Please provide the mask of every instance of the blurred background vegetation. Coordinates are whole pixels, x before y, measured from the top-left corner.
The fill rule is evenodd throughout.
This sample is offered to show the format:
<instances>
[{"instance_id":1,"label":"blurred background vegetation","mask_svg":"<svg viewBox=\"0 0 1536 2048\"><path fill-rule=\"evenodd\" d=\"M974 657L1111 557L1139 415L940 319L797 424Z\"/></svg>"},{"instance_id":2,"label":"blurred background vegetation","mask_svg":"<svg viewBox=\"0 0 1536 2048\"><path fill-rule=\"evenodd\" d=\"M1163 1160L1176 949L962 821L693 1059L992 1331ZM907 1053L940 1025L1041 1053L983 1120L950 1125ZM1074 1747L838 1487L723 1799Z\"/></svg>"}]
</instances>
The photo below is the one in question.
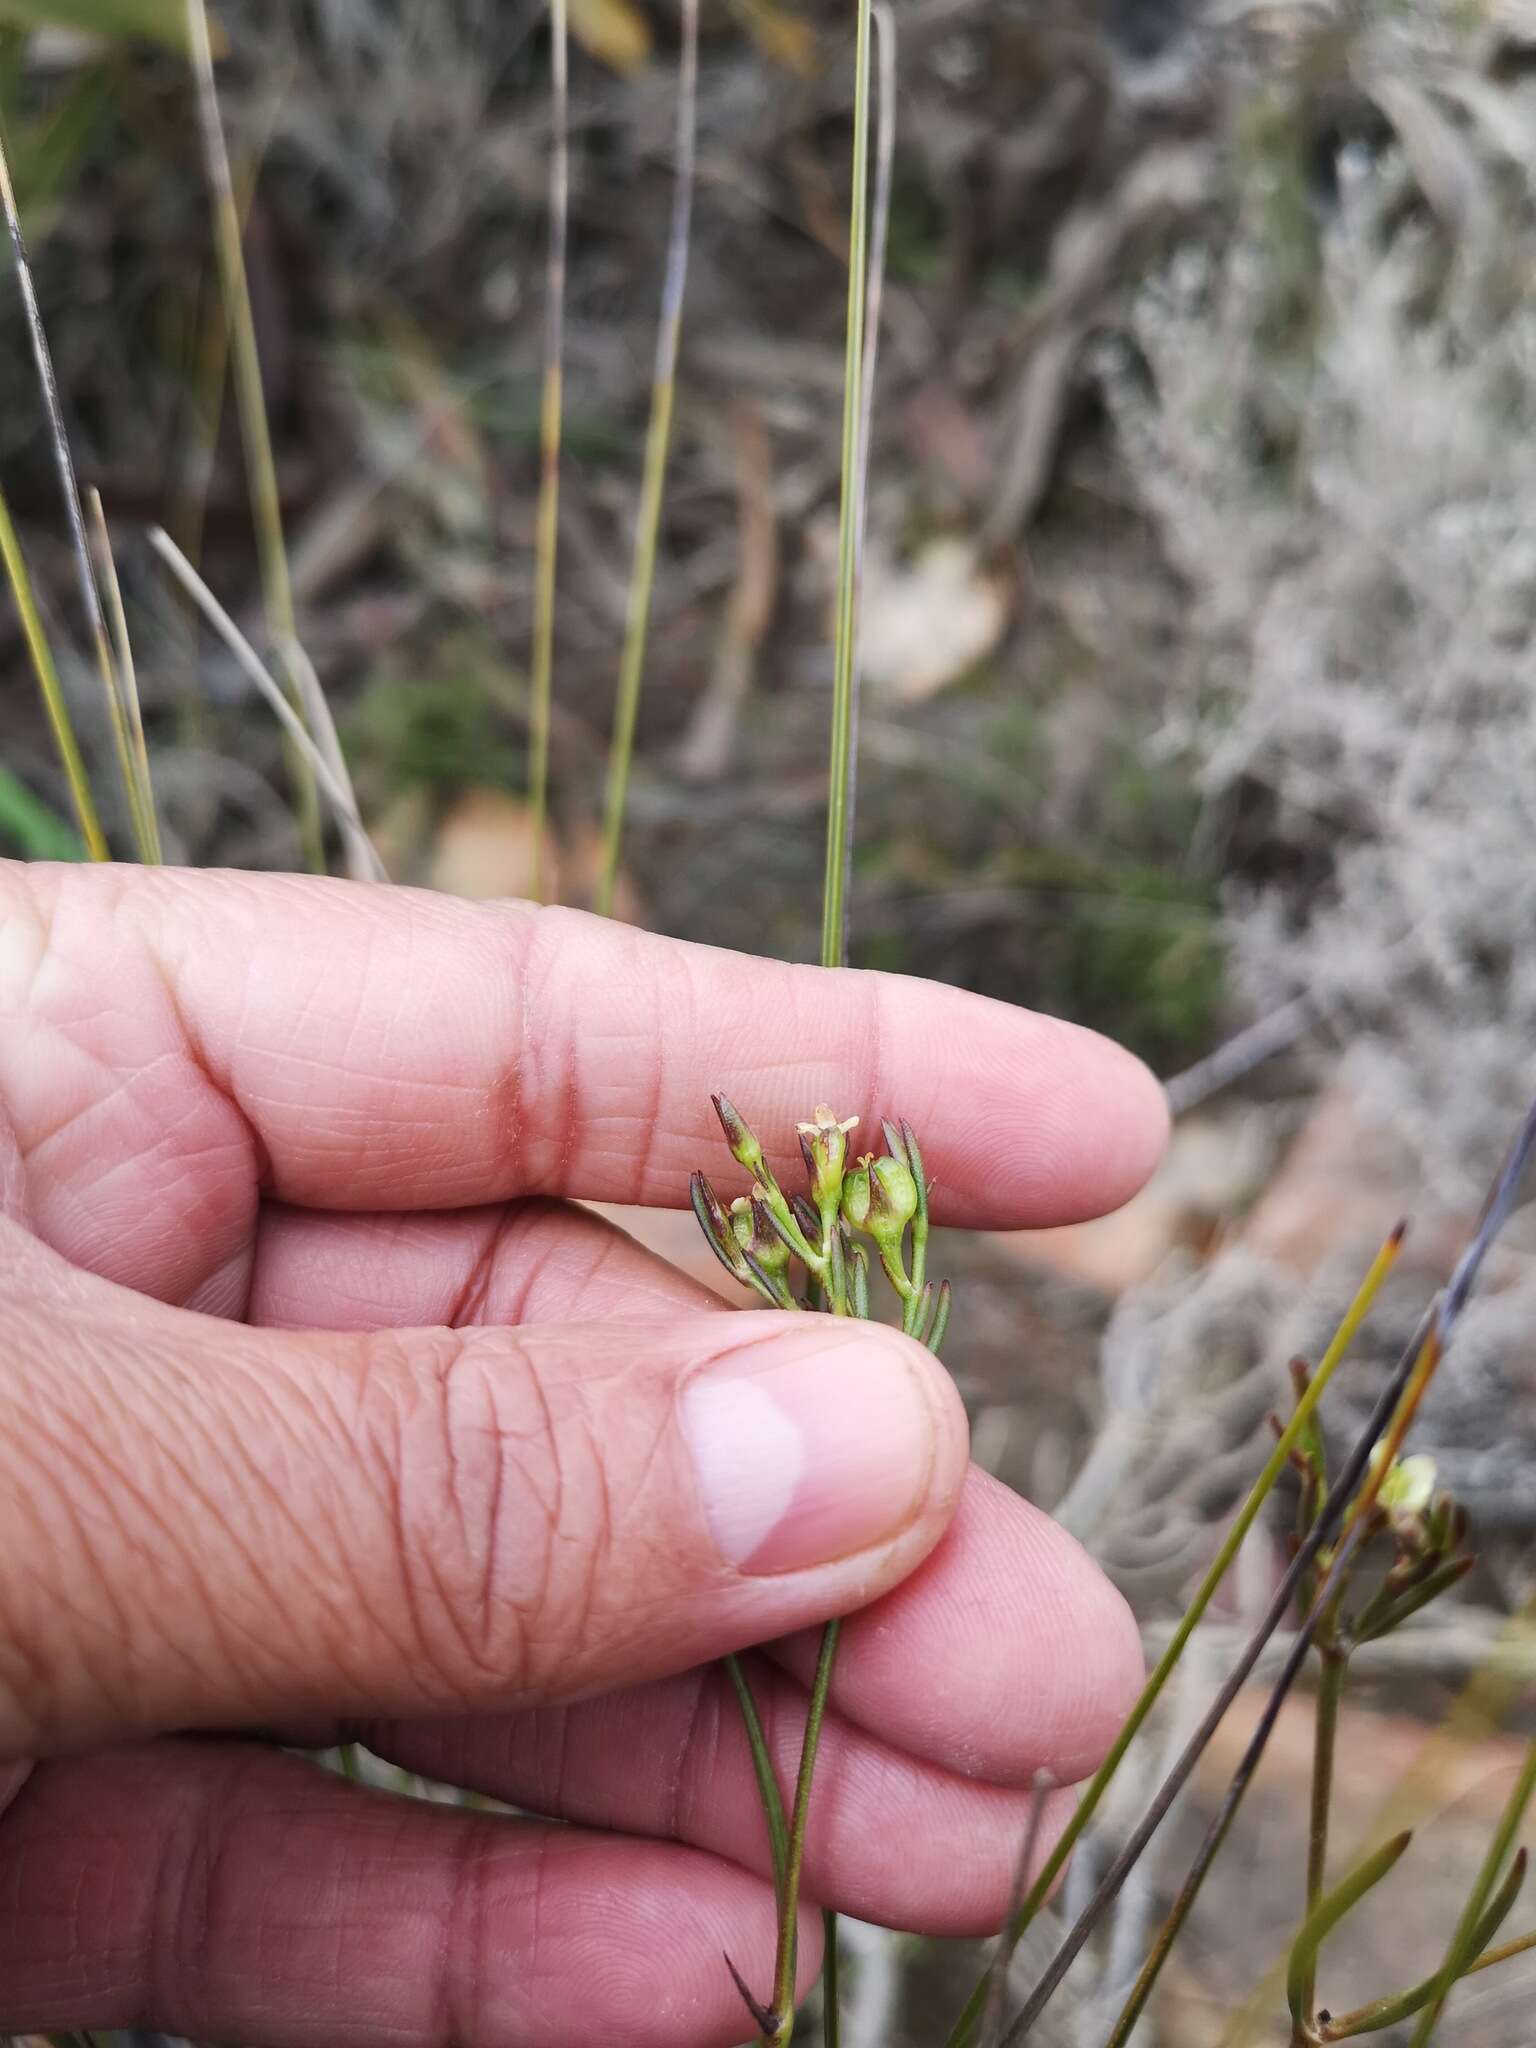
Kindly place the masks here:
<instances>
[{"instance_id":1,"label":"blurred background vegetation","mask_svg":"<svg viewBox=\"0 0 1536 2048\"><path fill-rule=\"evenodd\" d=\"M954 1247L966 1302L952 1348L984 1460L1063 1515L1128 1590L1154 1640L1247 1480L1291 1351L1311 1353L1400 1210L1422 1221L1351 1400L1359 1414L1451 1249L1536 1074L1536 771L1531 645L1536 613L1536 10L1522 0L909 0L900 6L898 143L871 476L852 952L857 963L937 976L1113 1031L1171 1079L1181 1116L1164 1176L1124 1217L1087 1229ZM369 824L394 878L489 897L528 886L528 683L550 121L548 21L525 0L226 0L218 60L301 636L325 684ZM813 958L819 909L846 279L851 18L832 0L713 0L705 7L693 258L620 913L668 933ZM144 534L162 522L258 640L261 597L179 0L0 0L0 106L82 482L100 489L118 548L168 857L203 864L296 867L301 845L272 718L156 567ZM671 0L571 0L573 167L549 869L564 901L590 901L667 227L678 26ZM1363 1812L1536 1588L1528 1553L1536 1488L1532 1240L1516 1230L1433 1403L1425 1444L1475 1514L1483 1561L1460 1601L1399 1640L1348 1720L1346 1781ZM1295 1920L1296 1756L1282 1743L1238 1849L1246 1884L1212 1899L1145 2039L1207 2043ZM60 656L86 645L18 296L0 274L0 470ZM1481 1734L1441 1760L1442 1865L1343 1959L1369 1993L1442 1928L1513 1767L1505 1738ZM69 805L11 611L0 609L0 846L69 857ZM868 1945L854 2043L929 2039L923 1956ZM1061 2042L1095 2042L1174 1856L1150 1860L1101 1974L1051 2021ZM1515 2048L1531 1980L1517 1963L1466 1992L1460 2039ZM65 675L117 849L129 850L96 686L78 654ZM1229 1625L1272 1585L1285 1540L1278 1524L1255 1540ZM648 1220L652 1241L696 1259L687 1234Z\"/></svg>"}]
</instances>

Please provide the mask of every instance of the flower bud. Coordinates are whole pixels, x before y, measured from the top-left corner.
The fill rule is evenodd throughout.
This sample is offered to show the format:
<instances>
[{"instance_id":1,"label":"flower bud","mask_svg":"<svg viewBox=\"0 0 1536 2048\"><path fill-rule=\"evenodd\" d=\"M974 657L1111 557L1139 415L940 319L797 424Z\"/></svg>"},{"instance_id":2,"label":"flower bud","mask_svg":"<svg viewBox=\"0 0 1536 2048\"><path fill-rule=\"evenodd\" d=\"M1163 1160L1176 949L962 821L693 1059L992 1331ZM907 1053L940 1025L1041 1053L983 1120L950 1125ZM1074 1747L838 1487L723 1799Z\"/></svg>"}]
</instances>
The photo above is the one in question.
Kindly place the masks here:
<instances>
[{"instance_id":1,"label":"flower bud","mask_svg":"<svg viewBox=\"0 0 1536 2048\"><path fill-rule=\"evenodd\" d=\"M764 1162L764 1157L760 1143L728 1098L717 1093L712 1100L734 1159L756 1179L760 1177Z\"/></svg>"},{"instance_id":2,"label":"flower bud","mask_svg":"<svg viewBox=\"0 0 1536 2048\"><path fill-rule=\"evenodd\" d=\"M732 1220L727 1214L706 1176L696 1171L691 1178L690 1189L692 1204L703 1234L718 1258L735 1279L745 1284L750 1282L750 1273L735 1234Z\"/></svg>"},{"instance_id":3,"label":"flower bud","mask_svg":"<svg viewBox=\"0 0 1536 2048\"><path fill-rule=\"evenodd\" d=\"M871 1184L870 1161L868 1156L844 1176L841 1206L843 1218L853 1229L860 1230L867 1228L871 1205Z\"/></svg>"},{"instance_id":4,"label":"flower bud","mask_svg":"<svg viewBox=\"0 0 1536 2048\"><path fill-rule=\"evenodd\" d=\"M871 1169L870 1216L869 1228L878 1240L886 1233L898 1238L918 1212L919 1199L916 1181L908 1165L895 1157L887 1156L875 1161Z\"/></svg>"},{"instance_id":5,"label":"flower bud","mask_svg":"<svg viewBox=\"0 0 1536 2048\"><path fill-rule=\"evenodd\" d=\"M749 1255L769 1278L777 1278L787 1272L790 1262L790 1251L770 1219L764 1190L756 1184L750 1197L736 1197L731 1204L730 1227L735 1243L743 1254Z\"/></svg>"},{"instance_id":6,"label":"flower bud","mask_svg":"<svg viewBox=\"0 0 1536 2048\"><path fill-rule=\"evenodd\" d=\"M826 1105L818 1105L814 1113L814 1121L797 1125L811 1180L811 1198L819 1211L830 1213L836 1209L842 1190L848 1135L859 1123L857 1116L840 1121Z\"/></svg>"}]
</instances>

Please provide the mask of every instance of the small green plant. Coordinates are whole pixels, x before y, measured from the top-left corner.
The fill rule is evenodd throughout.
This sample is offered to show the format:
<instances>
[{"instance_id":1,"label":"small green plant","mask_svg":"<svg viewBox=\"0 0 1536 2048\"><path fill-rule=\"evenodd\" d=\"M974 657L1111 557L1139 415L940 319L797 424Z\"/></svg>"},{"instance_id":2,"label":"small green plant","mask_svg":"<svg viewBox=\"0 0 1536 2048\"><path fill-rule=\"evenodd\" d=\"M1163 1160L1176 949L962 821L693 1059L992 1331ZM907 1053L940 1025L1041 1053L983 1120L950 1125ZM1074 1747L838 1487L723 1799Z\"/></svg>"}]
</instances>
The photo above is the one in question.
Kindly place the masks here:
<instances>
[{"instance_id":1,"label":"small green plant","mask_svg":"<svg viewBox=\"0 0 1536 2048\"><path fill-rule=\"evenodd\" d=\"M773 1308L869 1319L872 1256L899 1302L902 1330L938 1354L949 1324L952 1291L947 1279L936 1288L926 1275L929 1228L928 1186L917 1136L908 1122L882 1124L886 1151L850 1159L848 1138L859 1122L821 1106L798 1129L807 1178L806 1192L786 1196L755 1133L723 1093L712 1098L734 1161L751 1176L751 1191L724 1206L704 1172L691 1177L691 1202L706 1240L728 1273ZM748 1683L738 1660L729 1660L730 1675L743 1715L767 1815L774 1868L778 1925L775 1977L770 1999L763 2003L729 1966L766 2048L787 2048L794 2030L795 1938L804 1843L813 1773L838 1639L836 1621L826 1630L811 1693L799 1772L788 1825ZM837 2038L836 1929L828 1918L827 2039Z\"/></svg>"}]
</instances>

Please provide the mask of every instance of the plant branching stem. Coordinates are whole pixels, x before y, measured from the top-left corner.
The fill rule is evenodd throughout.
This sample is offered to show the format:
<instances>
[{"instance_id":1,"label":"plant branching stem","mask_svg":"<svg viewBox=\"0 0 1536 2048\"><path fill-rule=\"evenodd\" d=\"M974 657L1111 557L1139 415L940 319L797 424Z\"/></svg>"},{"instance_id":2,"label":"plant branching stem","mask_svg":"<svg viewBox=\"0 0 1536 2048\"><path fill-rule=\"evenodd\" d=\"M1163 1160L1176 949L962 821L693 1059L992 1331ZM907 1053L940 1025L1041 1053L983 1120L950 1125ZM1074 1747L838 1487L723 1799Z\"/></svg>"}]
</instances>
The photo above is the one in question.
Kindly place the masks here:
<instances>
[{"instance_id":1,"label":"plant branching stem","mask_svg":"<svg viewBox=\"0 0 1536 2048\"><path fill-rule=\"evenodd\" d=\"M1019 2048L1166 1815L1322 1551L1336 1535L1348 1509L1362 1501L1373 1502L1389 1467L1385 1461L1371 1471L1371 1451L1405 1411L1411 1417L1439 1355L1437 1303L1423 1320L1352 1451L1339 1482L1292 1561L1259 1624L1199 1726L1164 1781L1143 1818L1114 1859L1007 2034L1003 2048ZM1275 1713L1305 1659L1318 1618L1339 1589L1342 1565L1367 1522L1356 1518L1341 1537L1323 1592L1296 1638L1265 1713ZM1123 2010L1111 2048L1119 2048L1141 2011L1208 1866L1197 1859L1191 1888L1182 1893L1145 1968ZM1261 1724L1234 1781L1237 1802L1269 1736L1270 1719ZM1236 1809L1230 1797L1201 1848L1202 1858L1215 1853ZM1306 1409L1305 1396L1292 1417L1293 1426ZM1323 1376L1321 1367L1308 1396Z\"/></svg>"},{"instance_id":2,"label":"plant branching stem","mask_svg":"<svg viewBox=\"0 0 1536 2048\"><path fill-rule=\"evenodd\" d=\"M1345 1357L1381 1287L1397 1260L1405 1233L1401 1224L1386 1240L1369 1269L1296 1408L1106 1758L1088 1786L1012 1923L1011 1936L1017 1944L1039 1911L1071 1853L1098 1808L1125 1755L1179 1663L1188 1642L1236 1558L1249 1531L1307 1427L1335 1371ZM948 2039L946 2048L972 2048L988 1994L985 1976L973 1990Z\"/></svg>"},{"instance_id":3,"label":"plant branching stem","mask_svg":"<svg viewBox=\"0 0 1536 2048\"><path fill-rule=\"evenodd\" d=\"M1235 1818L1284 1704L1308 1655L1318 1618L1339 1590L1367 1524L1358 1521L1340 1542L1335 1559L1316 1604L1300 1628L1232 1780L1172 1908L1115 2023L1104 2048L1125 2048Z\"/></svg>"}]
</instances>

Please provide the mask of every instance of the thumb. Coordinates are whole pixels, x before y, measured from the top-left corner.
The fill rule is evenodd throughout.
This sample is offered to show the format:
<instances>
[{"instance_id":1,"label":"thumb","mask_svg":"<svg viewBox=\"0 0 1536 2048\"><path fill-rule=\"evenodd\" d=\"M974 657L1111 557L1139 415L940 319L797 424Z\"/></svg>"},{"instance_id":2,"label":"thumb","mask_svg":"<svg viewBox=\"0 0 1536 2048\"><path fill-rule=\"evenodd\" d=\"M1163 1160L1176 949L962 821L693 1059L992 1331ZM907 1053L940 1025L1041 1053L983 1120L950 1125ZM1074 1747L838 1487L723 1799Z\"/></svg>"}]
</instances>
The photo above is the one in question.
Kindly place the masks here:
<instances>
[{"instance_id":1,"label":"thumb","mask_svg":"<svg viewBox=\"0 0 1536 2048\"><path fill-rule=\"evenodd\" d=\"M892 1332L818 1315L690 1313L670 1323L298 1335L246 1328L168 1308L76 1271L8 1225L0 1225L0 1581L0 1760L145 1730L325 1715L465 1712L572 1696L664 1674L862 1605L907 1574L939 1539L957 1500L967 1455L963 1412L949 1380L924 1349Z\"/></svg>"}]
</instances>

